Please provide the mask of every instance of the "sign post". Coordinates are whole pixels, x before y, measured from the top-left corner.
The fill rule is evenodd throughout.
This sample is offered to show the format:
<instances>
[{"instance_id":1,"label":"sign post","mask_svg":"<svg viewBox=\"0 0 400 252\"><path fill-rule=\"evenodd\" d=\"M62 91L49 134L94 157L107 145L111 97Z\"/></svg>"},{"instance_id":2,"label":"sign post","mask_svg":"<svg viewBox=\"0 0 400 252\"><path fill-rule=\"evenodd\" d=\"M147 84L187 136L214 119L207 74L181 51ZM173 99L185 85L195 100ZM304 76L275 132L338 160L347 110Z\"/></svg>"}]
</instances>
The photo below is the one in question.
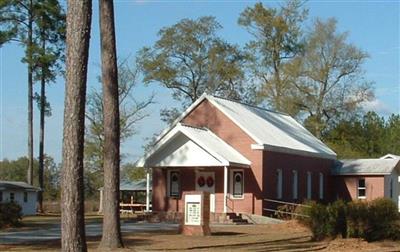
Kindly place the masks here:
<instances>
[{"instance_id":1,"label":"sign post","mask_svg":"<svg viewBox=\"0 0 400 252\"><path fill-rule=\"evenodd\" d=\"M202 236L211 235L209 224L210 216L210 193L202 191L193 191L189 192L184 192L183 196L184 200L184 217L181 224L180 228L180 232L185 235L195 235Z\"/></svg>"}]
</instances>

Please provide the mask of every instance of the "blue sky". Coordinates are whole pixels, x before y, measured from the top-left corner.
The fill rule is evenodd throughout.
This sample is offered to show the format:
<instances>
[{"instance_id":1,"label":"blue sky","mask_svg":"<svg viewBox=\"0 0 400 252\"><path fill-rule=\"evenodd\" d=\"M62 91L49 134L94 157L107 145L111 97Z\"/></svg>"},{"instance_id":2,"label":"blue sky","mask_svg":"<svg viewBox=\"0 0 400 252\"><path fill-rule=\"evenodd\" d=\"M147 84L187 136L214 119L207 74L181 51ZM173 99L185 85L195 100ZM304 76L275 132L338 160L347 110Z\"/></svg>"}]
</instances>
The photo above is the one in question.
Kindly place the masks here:
<instances>
[{"instance_id":1,"label":"blue sky","mask_svg":"<svg viewBox=\"0 0 400 252\"><path fill-rule=\"evenodd\" d=\"M338 21L338 30L349 32L348 41L369 53L370 57L365 64L366 78L375 83L376 100L365 105L368 109L374 110L383 116L393 113L400 113L400 33L400 1L337 1L310 1L305 4L309 9L309 19L307 26L317 17L324 19L334 16ZM169 26L184 18L195 18L206 15L211 15L216 17L224 28L218 34L228 41L242 46L250 39L250 35L242 28L237 25L237 19L240 13L248 6L254 5L254 1L177 1L115 0L117 47L119 57L123 58L135 54L141 47L152 45L157 39L157 33L162 27ZM23 55L23 49L16 45L10 44L0 48L0 160L5 158L14 159L27 154L27 92L26 83L27 75L26 66L19 61ZM142 153L142 146L146 138L166 127L159 119L159 111L161 107L173 106L174 102L170 97L169 92L155 84L146 87L141 85L135 92L136 97L144 97L156 92L156 103L147 110L151 115L140 123L138 134L122 145L122 151L127 157L127 161L135 161ZM57 162L61 161L62 131L64 92L64 80L60 78L48 87L48 98L53 108L53 115L46 120L46 127L45 152L55 158ZM100 57L98 23L98 1L93 1L93 17L89 64L88 81L89 88L99 88L96 78L100 71ZM35 157L38 152L38 111L35 105L34 118L34 141ZM267 1L265 5L276 6L281 3L274 1Z\"/></svg>"}]
</instances>

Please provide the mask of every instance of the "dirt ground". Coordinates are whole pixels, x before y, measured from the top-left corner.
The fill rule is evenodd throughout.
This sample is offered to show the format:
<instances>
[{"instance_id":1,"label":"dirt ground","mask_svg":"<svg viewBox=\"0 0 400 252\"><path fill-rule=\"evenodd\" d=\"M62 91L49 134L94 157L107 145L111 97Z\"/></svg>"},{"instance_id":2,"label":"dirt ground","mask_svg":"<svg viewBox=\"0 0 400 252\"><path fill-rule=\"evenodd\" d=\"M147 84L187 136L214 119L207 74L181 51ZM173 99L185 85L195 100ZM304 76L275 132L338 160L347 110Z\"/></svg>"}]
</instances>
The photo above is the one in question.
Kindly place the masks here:
<instances>
[{"instance_id":1,"label":"dirt ground","mask_svg":"<svg viewBox=\"0 0 400 252\"><path fill-rule=\"evenodd\" d=\"M117 251L223 251L330 251L394 251L400 251L400 242L387 241L370 243L357 239L337 239L329 241L328 240L317 242L312 241L310 232L293 221L280 224L229 226L216 226L212 227L212 236L204 237L194 237L179 235L176 231L164 232L152 232L129 234L124 234L123 238L126 247ZM50 241L32 244L14 245L0 245L0 251L60 251L60 241ZM98 251L97 247L99 243L100 237L88 237L88 244L89 251Z\"/></svg>"}]
</instances>

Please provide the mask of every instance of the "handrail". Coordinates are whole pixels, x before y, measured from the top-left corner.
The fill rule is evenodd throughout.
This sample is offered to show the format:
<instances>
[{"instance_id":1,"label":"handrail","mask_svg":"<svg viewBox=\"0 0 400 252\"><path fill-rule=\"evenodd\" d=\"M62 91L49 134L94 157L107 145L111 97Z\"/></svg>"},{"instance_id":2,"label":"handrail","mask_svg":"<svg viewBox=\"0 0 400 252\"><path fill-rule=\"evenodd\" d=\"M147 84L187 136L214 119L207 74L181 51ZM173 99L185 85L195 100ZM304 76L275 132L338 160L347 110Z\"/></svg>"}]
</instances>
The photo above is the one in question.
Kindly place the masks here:
<instances>
[{"instance_id":1,"label":"handrail","mask_svg":"<svg viewBox=\"0 0 400 252\"><path fill-rule=\"evenodd\" d=\"M308 205L295 203L282 201L269 199L264 199L264 201L267 201L277 203L288 205L291 205L305 207L311 207Z\"/></svg>"},{"instance_id":2,"label":"handrail","mask_svg":"<svg viewBox=\"0 0 400 252\"><path fill-rule=\"evenodd\" d=\"M310 216L306 215L305 215L297 213L284 211L278 210L267 208L263 208L263 210L268 211L275 212L273 213L278 212L288 214L289 214L300 216L309 218L308 217Z\"/></svg>"}]
</instances>

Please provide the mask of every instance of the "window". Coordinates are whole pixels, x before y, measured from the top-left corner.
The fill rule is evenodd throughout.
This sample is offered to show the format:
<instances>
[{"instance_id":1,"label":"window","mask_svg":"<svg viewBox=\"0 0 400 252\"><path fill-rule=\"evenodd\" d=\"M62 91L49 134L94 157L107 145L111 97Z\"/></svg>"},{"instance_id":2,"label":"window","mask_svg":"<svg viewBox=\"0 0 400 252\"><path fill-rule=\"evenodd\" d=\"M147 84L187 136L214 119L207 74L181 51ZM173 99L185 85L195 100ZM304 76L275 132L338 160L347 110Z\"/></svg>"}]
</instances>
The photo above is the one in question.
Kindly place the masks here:
<instances>
[{"instance_id":1,"label":"window","mask_svg":"<svg viewBox=\"0 0 400 252\"><path fill-rule=\"evenodd\" d=\"M10 193L10 201L13 202L14 200L14 193Z\"/></svg>"},{"instance_id":2,"label":"window","mask_svg":"<svg viewBox=\"0 0 400 252\"><path fill-rule=\"evenodd\" d=\"M279 199L283 198L282 197L282 192L283 182L282 171L281 169L277 169L276 174L277 182L276 180L277 189L276 187L277 192L277 196L275 196Z\"/></svg>"},{"instance_id":3,"label":"window","mask_svg":"<svg viewBox=\"0 0 400 252\"><path fill-rule=\"evenodd\" d=\"M312 195L312 176L311 172L307 172L307 199L311 199Z\"/></svg>"},{"instance_id":4,"label":"window","mask_svg":"<svg viewBox=\"0 0 400 252\"><path fill-rule=\"evenodd\" d=\"M168 175L168 184L169 196L172 197L179 197L180 193L180 175L178 171L169 171Z\"/></svg>"},{"instance_id":5,"label":"window","mask_svg":"<svg viewBox=\"0 0 400 252\"><path fill-rule=\"evenodd\" d=\"M28 202L28 193L26 192L24 192L24 201L25 203Z\"/></svg>"},{"instance_id":6,"label":"window","mask_svg":"<svg viewBox=\"0 0 400 252\"><path fill-rule=\"evenodd\" d=\"M365 179L359 179L358 182L358 199L365 199L366 197L366 184Z\"/></svg>"},{"instance_id":7,"label":"window","mask_svg":"<svg viewBox=\"0 0 400 252\"><path fill-rule=\"evenodd\" d=\"M390 179L390 198L393 198L393 180L391 176Z\"/></svg>"},{"instance_id":8,"label":"window","mask_svg":"<svg viewBox=\"0 0 400 252\"><path fill-rule=\"evenodd\" d=\"M297 199L298 197L298 174L297 170L293 170L293 190L292 195L293 193L293 199Z\"/></svg>"},{"instance_id":9,"label":"window","mask_svg":"<svg viewBox=\"0 0 400 252\"><path fill-rule=\"evenodd\" d=\"M244 175L242 170L233 170L231 174L232 174L231 180L232 182L232 197L235 198L243 198L244 190Z\"/></svg>"},{"instance_id":10,"label":"window","mask_svg":"<svg viewBox=\"0 0 400 252\"><path fill-rule=\"evenodd\" d=\"M324 177L323 173L319 173L319 198L322 199L324 198Z\"/></svg>"},{"instance_id":11,"label":"window","mask_svg":"<svg viewBox=\"0 0 400 252\"><path fill-rule=\"evenodd\" d=\"M0 191L0 202L4 201L3 200L3 193L4 192Z\"/></svg>"}]
</instances>

